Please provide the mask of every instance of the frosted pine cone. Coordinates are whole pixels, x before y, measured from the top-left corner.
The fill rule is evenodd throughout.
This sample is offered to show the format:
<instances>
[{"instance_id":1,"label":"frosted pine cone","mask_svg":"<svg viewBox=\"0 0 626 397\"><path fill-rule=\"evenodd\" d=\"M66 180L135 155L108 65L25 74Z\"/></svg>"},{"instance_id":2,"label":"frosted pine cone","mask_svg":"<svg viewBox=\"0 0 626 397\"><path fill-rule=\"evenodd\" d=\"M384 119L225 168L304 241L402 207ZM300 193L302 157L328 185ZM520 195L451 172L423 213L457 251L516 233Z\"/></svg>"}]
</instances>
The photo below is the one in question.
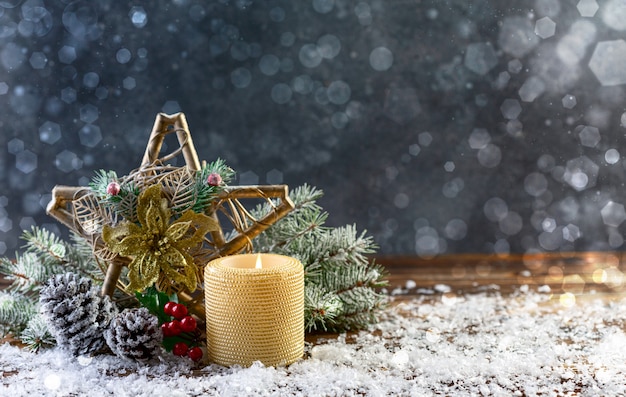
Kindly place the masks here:
<instances>
[{"instance_id":1,"label":"frosted pine cone","mask_svg":"<svg viewBox=\"0 0 626 397\"><path fill-rule=\"evenodd\" d=\"M163 337L161 329L158 323L158 318L152 314L145 308L134 308L124 310L114 318L109 327L105 332L105 336L107 344L116 355L123 358L139 361L146 361L159 354Z\"/></svg>"},{"instance_id":2,"label":"frosted pine cone","mask_svg":"<svg viewBox=\"0 0 626 397\"><path fill-rule=\"evenodd\" d=\"M56 275L40 290L40 303L42 314L50 331L55 338L59 346L68 350L74 355L88 354L99 350L105 346L104 333L113 317L117 314L117 309L108 296L101 296L97 288L93 286L90 279L71 273Z\"/></svg>"}]
</instances>

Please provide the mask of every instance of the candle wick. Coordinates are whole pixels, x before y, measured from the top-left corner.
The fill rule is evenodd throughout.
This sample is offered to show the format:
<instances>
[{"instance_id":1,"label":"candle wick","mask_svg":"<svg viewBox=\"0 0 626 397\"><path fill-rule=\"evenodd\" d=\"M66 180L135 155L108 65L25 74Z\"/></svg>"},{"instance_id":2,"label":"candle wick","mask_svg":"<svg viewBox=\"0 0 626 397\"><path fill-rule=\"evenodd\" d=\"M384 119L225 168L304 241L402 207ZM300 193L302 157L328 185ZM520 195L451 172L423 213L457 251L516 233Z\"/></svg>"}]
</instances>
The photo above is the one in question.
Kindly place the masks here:
<instances>
[{"instance_id":1,"label":"candle wick","mask_svg":"<svg viewBox=\"0 0 626 397\"><path fill-rule=\"evenodd\" d=\"M262 264L261 256L260 252L257 256L255 268L257 269L261 269L263 267Z\"/></svg>"}]
</instances>

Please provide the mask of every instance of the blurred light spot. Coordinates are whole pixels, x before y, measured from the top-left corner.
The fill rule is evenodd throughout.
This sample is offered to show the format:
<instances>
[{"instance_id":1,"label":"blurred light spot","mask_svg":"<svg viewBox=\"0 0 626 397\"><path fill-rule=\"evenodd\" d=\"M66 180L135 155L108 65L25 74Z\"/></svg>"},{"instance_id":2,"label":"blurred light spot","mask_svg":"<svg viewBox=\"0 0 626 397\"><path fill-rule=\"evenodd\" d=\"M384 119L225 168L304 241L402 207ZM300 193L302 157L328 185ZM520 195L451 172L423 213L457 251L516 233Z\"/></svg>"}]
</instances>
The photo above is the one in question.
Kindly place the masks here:
<instances>
[{"instance_id":1,"label":"blurred light spot","mask_svg":"<svg viewBox=\"0 0 626 397\"><path fill-rule=\"evenodd\" d=\"M431 145L433 139L432 135L428 132L423 132L418 135L418 142L421 146L426 147Z\"/></svg>"},{"instance_id":2,"label":"blurred light spot","mask_svg":"<svg viewBox=\"0 0 626 397\"><path fill-rule=\"evenodd\" d=\"M58 141L61 137L61 131L60 126L56 123L50 121L46 121L40 126L39 131L39 135L40 141L51 145Z\"/></svg>"},{"instance_id":3,"label":"blurred light spot","mask_svg":"<svg viewBox=\"0 0 626 397\"><path fill-rule=\"evenodd\" d=\"M116 53L116 59L120 64L124 64L128 63L131 59L131 52L126 48L120 48Z\"/></svg>"},{"instance_id":4,"label":"blurred light spot","mask_svg":"<svg viewBox=\"0 0 626 397\"><path fill-rule=\"evenodd\" d=\"M299 55L299 59L302 65L308 68L314 68L318 66L322 61L322 57L318 49L317 45L313 44L305 44L300 48Z\"/></svg>"},{"instance_id":5,"label":"blurred light spot","mask_svg":"<svg viewBox=\"0 0 626 397\"><path fill-rule=\"evenodd\" d=\"M135 78L129 76L125 78L124 78L122 82L122 85L124 89L129 90L133 90L136 86L136 82Z\"/></svg>"},{"instance_id":6,"label":"blurred light spot","mask_svg":"<svg viewBox=\"0 0 626 397\"><path fill-rule=\"evenodd\" d=\"M596 77L603 86L610 86L626 84L626 68L619 66L626 64L626 41L619 39L620 40L605 41L599 42L596 46L588 65Z\"/></svg>"},{"instance_id":7,"label":"blurred light spot","mask_svg":"<svg viewBox=\"0 0 626 397\"><path fill-rule=\"evenodd\" d=\"M462 178L458 177L448 182L445 183L442 188L442 193L445 197L449 198L453 198L457 197L460 192L465 188L465 184Z\"/></svg>"},{"instance_id":8,"label":"blurred light spot","mask_svg":"<svg viewBox=\"0 0 626 397\"><path fill-rule=\"evenodd\" d=\"M495 168L500 164L502 156L501 151L499 147L491 143L482 148L478 151L477 156L479 162L483 167L490 168Z\"/></svg>"},{"instance_id":9,"label":"blurred light spot","mask_svg":"<svg viewBox=\"0 0 626 397\"><path fill-rule=\"evenodd\" d=\"M534 29L530 20L521 16L510 16L512 17L507 17L503 20L501 29L498 36L498 42L503 51L515 57L520 58L528 53L539 43L539 39L534 32Z\"/></svg>"},{"instance_id":10,"label":"blurred light spot","mask_svg":"<svg viewBox=\"0 0 626 397\"><path fill-rule=\"evenodd\" d=\"M542 79L535 76L531 76L526 80L520 88L518 92L520 97L522 101L527 102L531 102L541 95L545 90L545 85ZM513 117L514 119L518 117Z\"/></svg>"},{"instance_id":11,"label":"blurred light spot","mask_svg":"<svg viewBox=\"0 0 626 397\"><path fill-rule=\"evenodd\" d=\"M559 0L535 0L535 9L539 15L545 15L550 17L554 17L558 16L561 10Z\"/></svg>"},{"instance_id":12,"label":"blurred light spot","mask_svg":"<svg viewBox=\"0 0 626 397\"><path fill-rule=\"evenodd\" d=\"M575 306L576 302L576 298L575 295L569 292L560 295L559 300L560 304L564 307L569 308Z\"/></svg>"},{"instance_id":13,"label":"blurred light spot","mask_svg":"<svg viewBox=\"0 0 626 397\"><path fill-rule=\"evenodd\" d=\"M25 174L27 174L33 171L37 168L37 155L29 150L25 150L16 154L16 168Z\"/></svg>"},{"instance_id":14,"label":"blurred light spot","mask_svg":"<svg viewBox=\"0 0 626 397\"><path fill-rule=\"evenodd\" d=\"M418 156L421 151L421 149L419 145L417 144L410 144L409 147L408 151L411 156Z\"/></svg>"},{"instance_id":15,"label":"blurred light spot","mask_svg":"<svg viewBox=\"0 0 626 397\"><path fill-rule=\"evenodd\" d=\"M333 8L335 3L335 0L312 0L313 9L317 12L321 14L325 14L330 12Z\"/></svg>"},{"instance_id":16,"label":"blurred light spot","mask_svg":"<svg viewBox=\"0 0 626 397\"><path fill-rule=\"evenodd\" d=\"M59 61L62 63L67 64L71 64L76 58L77 57L75 48L71 46L64 45L57 53Z\"/></svg>"},{"instance_id":17,"label":"blurred light spot","mask_svg":"<svg viewBox=\"0 0 626 397\"><path fill-rule=\"evenodd\" d=\"M546 16L536 21L535 26L535 34L543 39L549 38L555 34L556 24L552 19Z\"/></svg>"},{"instance_id":18,"label":"blurred light spot","mask_svg":"<svg viewBox=\"0 0 626 397\"><path fill-rule=\"evenodd\" d=\"M87 72L83 77L83 85L88 88L94 88L98 86L100 79L99 75L97 73L93 72Z\"/></svg>"},{"instance_id":19,"label":"blurred light spot","mask_svg":"<svg viewBox=\"0 0 626 397\"><path fill-rule=\"evenodd\" d=\"M266 54L268 55L263 55L259 61L259 68L263 74L269 76L273 76L279 71L280 67L280 61L278 57L272 54Z\"/></svg>"},{"instance_id":20,"label":"blurred light spot","mask_svg":"<svg viewBox=\"0 0 626 397\"><path fill-rule=\"evenodd\" d=\"M271 97L274 102L278 104L284 104L290 101L292 96L292 91L288 84L282 83L278 83L272 87L271 93Z\"/></svg>"},{"instance_id":21,"label":"blurred light spot","mask_svg":"<svg viewBox=\"0 0 626 397\"><path fill-rule=\"evenodd\" d=\"M347 114L343 112L335 112L331 117L331 123L335 129L343 129L348 124L349 120L349 118Z\"/></svg>"},{"instance_id":22,"label":"blurred light spot","mask_svg":"<svg viewBox=\"0 0 626 397\"><path fill-rule=\"evenodd\" d=\"M231 82L235 87L240 88L245 88L251 83L252 77L251 72L247 69L243 67L240 67L231 72Z\"/></svg>"},{"instance_id":23,"label":"blurred light spot","mask_svg":"<svg viewBox=\"0 0 626 397\"><path fill-rule=\"evenodd\" d=\"M167 114L172 114L177 113L182 111L182 108L178 102L174 100L169 100L164 103L164 104L161 109L161 111Z\"/></svg>"},{"instance_id":24,"label":"blurred light spot","mask_svg":"<svg viewBox=\"0 0 626 397\"><path fill-rule=\"evenodd\" d=\"M416 90L412 87L399 86L392 83L386 92L384 106L384 114L398 124L403 125L413 119L421 112L421 108Z\"/></svg>"},{"instance_id":25,"label":"blurred light spot","mask_svg":"<svg viewBox=\"0 0 626 397\"><path fill-rule=\"evenodd\" d=\"M510 61L509 61L507 65L509 73L515 74L519 73L523 69L523 65L521 61L518 59L514 59Z\"/></svg>"},{"instance_id":26,"label":"blurred light spot","mask_svg":"<svg viewBox=\"0 0 626 397\"><path fill-rule=\"evenodd\" d=\"M339 105L345 104L350 100L351 90L348 84L343 81L338 80L333 82L328 86L327 93L330 102Z\"/></svg>"},{"instance_id":27,"label":"blurred light spot","mask_svg":"<svg viewBox=\"0 0 626 397\"><path fill-rule=\"evenodd\" d=\"M439 237L437 232L433 227L425 226L418 229L416 233L415 244L415 248L416 252L420 257L425 258L433 257L444 251L441 246Z\"/></svg>"},{"instance_id":28,"label":"blurred light spot","mask_svg":"<svg viewBox=\"0 0 626 397\"><path fill-rule=\"evenodd\" d=\"M341 43L337 37L331 34L327 34L320 37L317 42L317 48L319 53L323 58L328 59L332 59L338 55L340 51L341 47Z\"/></svg>"},{"instance_id":29,"label":"blurred light spot","mask_svg":"<svg viewBox=\"0 0 626 397\"><path fill-rule=\"evenodd\" d=\"M446 225L444 229L445 236L449 239L457 241L462 239L466 237L467 231L467 224L461 219L451 219Z\"/></svg>"},{"instance_id":30,"label":"blurred light spot","mask_svg":"<svg viewBox=\"0 0 626 397\"><path fill-rule=\"evenodd\" d=\"M495 243L493 247L493 251L495 254L502 255L508 255L510 252L510 246L509 242L505 239L498 239Z\"/></svg>"},{"instance_id":31,"label":"blurred light spot","mask_svg":"<svg viewBox=\"0 0 626 397\"><path fill-rule=\"evenodd\" d=\"M567 161L563 176L563 180L577 191L581 191L591 187L595 186L599 170L599 166L597 165L586 156L583 156Z\"/></svg>"},{"instance_id":32,"label":"blurred light spot","mask_svg":"<svg viewBox=\"0 0 626 397\"><path fill-rule=\"evenodd\" d=\"M599 6L596 1L597 0L580 0L576 6L579 12L582 17L593 17L599 8Z\"/></svg>"},{"instance_id":33,"label":"blurred light spot","mask_svg":"<svg viewBox=\"0 0 626 397\"><path fill-rule=\"evenodd\" d=\"M598 268L600 269L595 269L593 273L592 274L592 280L597 284L605 283L607 280L607 272L603 269Z\"/></svg>"},{"instance_id":34,"label":"blurred light spot","mask_svg":"<svg viewBox=\"0 0 626 397\"><path fill-rule=\"evenodd\" d=\"M566 94L562 99L562 106L568 109L571 109L575 107L577 103L577 100L575 96L570 94Z\"/></svg>"},{"instance_id":35,"label":"blurred light spot","mask_svg":"<svg viewBox=\"0 0 626 397\"><path fill-rule=\"evenodd\" d=\"M617 163L620 159L620 154L617 150L612 148L613 149L608 149L605 153L605 161L609 164L613 164Z\"/></svg>"},{"instance_id":36,"label":"blurred light spot","mask_svg":"<svg viewBox=\"0 0 626 397\"><path fill-rule=\"evenodd\" d=\"M0 95L4 95L8 92L9 88L8 84L5 82L0 82Z\"/></svg>"},{"instance_id":37,"label":"blurred light spot","mask_svg":"<svg viewBox=\"0 0 626 397\"><path fill-rule=\"evenodd\" d=\"M485 75L496 66L498 62L496 53L490 42L486 43L474 43L469 45L466 50L464 64L467 68L480 75Z\"/></svg>"},{"instance_id":38,"label":"blurred light spot","mask_svg":"<svg viewBox=\"0 0 626 397\"><path fill-rule=\"evenodd\" d=\"M492 197L486 201L483 207L483 211L485 215L490 221L494 222L498 222L503 219L507 215L508 211L508 207L505 201L498 197Z\"/></svg>"},{"instance_id":39,"label":"blurred light spot","mask_svg":"<svg viewBox=\"0 0 626 397\"><path fill-rule=\"evenodd\" d=\"M571 223L564 227L562 231L563 235L563 239L564 239L570 242L574 242L576 240L581 237L581 233L579 227Z\"/></svg>"},{"instance_id":40,"label":"blurred light spot","mask_svg":"<svg viewBox=\"0 0 626 397\"><path fill-rule=\"evenodd\" d=\"M7 144L7 151L12 154L16 154L24 150L24 143L21 139L17 138L12 138Z\"/></svg>"},{"instance_id":41,"label":"blurred light spot","mask_svg":"<svg viewBox=\"0 0 626 397\"><path fill-rule=\"evenodd\" d=\"M394 206L399 209L403 209L407 207L408 207L410 200L408 195L404 193L398 193L395 197L393 203L394 201Z\"/></svg>"},{"instance_id":42,"label":"blurred light spot","mask_svg":"<svg viewBox=\"0 0 626 397\"><path fill-rule=\"evenodd\" d=\"M85 0L79 0L70 3L66 6L63 12L62 19L63 24L68 31L75 37L80 40L94 40L101 36L101 28L98 24L98 16L96 4Z\"/></svg>"},{"instance_id":43,"label":"blurred light spot","mask_svg":"<svg viewBox=\"0 0 626 397\"><path fill-rule=\"evenodd\" d=\"M546 193L548 186L548 182L545 176L540 173L534 172L527 175L524 180L524 188L527 193L532 196L535 197L541 196L545 191Z\"/></svg>"},{"instance_id":44,"label":"blurred light spot","mask_svg":"<svg viewBox=\"0 0 626 397\"><path fill-rule=\"evenodd\" d=\"M15 70L21 66L25 62L26 58L24 49L20 46L12 42L8 42L0 52L0 61L7 71Z\"/></svg>"},{"instance_id":45,"label":"blurred light spot","mask_svg":"<svg viewBox=\"0 0 626 397\"><path fill-rule=\"evenodd\" d=\"M70 104L76 101L77 97L77 93L75 89L71 87L67 87L61 90L61 99L62 101L68 103L66 104Z\"/></svg>"},{"instance_id":46,"label":"blurred light spot","mask_svg":"<svg viewBox=\"0 0 626 397\"><path fill-rule=\"evenodd\" d=\"M296 77L292 81L291 85L293 90L294 91L300 94L305 95L311 92L312 85L312 81L309 75L301 75Z\"/></svg>"},{"instance_id":47,"label":"blurred light spot","mask_svg":"<svg viewBox=\"0 0 626 397\"><path fill-rule=\"evenodd\" d=\"M487 146L491 140L490 134L486 129L480 128L476 128L472 130L472 131L468 140L469 144L472 149L481 149Z\"/></svg>"},{"instance_id":48,"label":"blurred light spot","mask_svg":"<svg viewBox=\"0 0 626 397\"><path fill-rule=\"evenodd\" d=\"M622 287L625 281L626 277L623 272L618 269L614 267L609 268L605 269L606 275L606 279L605 284L611 288L616 289Z\"/></svg>"},{"instance_id":49,"label":"blurred light spot","mask_svg":"<svg viewBox=\"0 0 626 397\"><path fill-rule=\"evenodd\" d=\"M30 57L29 60L29 64L30 62L32 68L38 70L44 69L47 63L47 58L45 54L41 52L33 52Z\"/></svg>"},{"instance_id":50,"label":"blurred light spot","mask_svg":"<svg viewBox=\"0 0 626 397\"><path fill-rule=\"evenodd\" d=\"M147 24L148 20L147 14L144 8L140 6L133 6L129 12L129 17L133 25L138 28L143 28Z\"/></svg>"},{"instance_id":51,"label":"blurred light spot","mask_svg":"<svg viewBox=\"0 0 626 397\"><path fill-rule=\"evenodd\" d=\"M626 127L626 112L623 112L620 118L620 126L622 127ZM2 84L1 82L0 84Z\"/></svg>"},{"instance_id":52,"label":"blurred light spot","mask_svg":"<svg viewBox=\"0 0 626 397\"><path fill-rule=\"evenodd\" d=\"M550 218L548 217L543 220L541 225L543 230L543 231L551 233L555 230L557 226L556 222L554 218Z\"/></svg>"},{"instance_id":53,"label":"blurred light spot","mask_svg":"<svg viewBox=\"0 0 626 397\"><path fill-rule=\"evenodd\" d=\"M507 119L517 119L521 112L522 108L518 100L512 99L505 99L502 104L500 108L502 115Z\"/></svg>"},{"instance_id":54,"label":"blurred light spot","mask_svg":"<svg viewBox=\"0 0 626 397\"><path fill-rule=\"evenodd\" d=\"M102 139L101 131L99 127L92 124L88 124L84 126L79 130L79 138L82 145L92 148L96 146Z\"/></svg>"},{"instance_id":55,"label":"blurred light spot","mask_svg":"<svg viewBox=\"0 0 626 397\"><path fill-rule=\"evenodd\" d=\"M370 65L374 70L379 71L385 71L391 68L393 64L393 54L388 48L384 47L378 47L370 52L369 61Z\"/></svg>"},{"instance_id":56,"label":"blurred light spot","mask_svg":"<svg viewBox=\"0 0 626 397\"><path fill-rule=\"evenodd\" d=\"M604 224L608 226L617 227L626 219L626 211L623 204L610 201L600 210L601 214Z\"/></svg>"},{"instance_id":57,"label":"blurred light spot","mask_svg":"<svg viewBox=\"0 0 626 397\"><path fill-rule=\"evenodd\" d=\"M371 10L369 4L365 2L359 2L354 8L354 12L358 19L360 24L364 26L371 24L372 20Z\"/></svg>"},{"instance_id":58,"label":"blurred light spot","mask_svg":"<svg viewBox=\"0 0 626 397\"><path fill-rule=\"evenodd\" d=\"M620 247L624 244L624 239L622 235L616 230L609 230L608 242L610 247L614 249L616 249Z\"/></svg>"},{"instance_id":59,"label":"blurred light spot","mask_svg":"<svg viewBox=\"0 0 626 397\"><path fill-rule=\"evenodd\" d=\"M452 161L447 161L444 165L444 170L447 172L453 172L455 169L455 163Z\"/></svg>"},{"instance_id":60,"label":"blurred light spot","mask_svg":"<svg viewBox=\"0 0 626 397\"><path fill-rule=\"evenodd\" d=\"M82 121L89 124L92 123L98 119L99 115L99 113L98 108L93 105L89 104L85 105L80 108L80 117L81 121Z\"/></svg>"},{"instance_id":61,"label":"blurred light spot","mask_svg":"<svg viewBox=\"0 0 626 397\"><path fill-rule=\"evenodd\" d=\"M601 17L603 22L609 27L615 30L621 31L626 30L626 3L622 0L610 0L605 3L603 7L603 11Z\"/></svg>"},{"instance_id":62,"label":"blurred light spot","mask_svg":"<svg viewBox=\"0 0 626 397\"><path fill-rule=\"evenodd\" d=\"M53 390L57 390L60 388L61 384L61 380L59 376L55 374L48 374L44 379L44 385L46 389Z\"/></svg>"},{"instance_id":63,"label":"blurred light spot","mask_svg":"<svg viewBox=\"0 0 626 397\"><path fill-rule=\"evenodd\" d=\"M563 281L562 286L563 290L569 293L576 294L580 294L584 291L585 281L580 275L576 274L570 274L563 277Z\"/></svg>"},{"instance_id":64,"label":"blurred light spot","mask_svg":"<svg viewBox=\"0 0 626 397\"><path fill-rule=\"evenodd\" d=\"M520 232L522 228L523 224L522 218L517 212L509 211L499 222L499 227L502 232L510 236L514 235Z\"/></svg>"},{"instance_id":65,"label":"blurred light spot","mask_svg":"<svg viewBox=\"0 0 626 397\"><path fill-rule=\"evenodd\" d=\"M63 150L63 151L56 155L55 162L55 166L60 170L67 173L82 168L83 164L82 160L76 156L76 154L67 150Z\"/></svg>"},{"instance_id":66,"label":"blurred light spot","mask_svg":"<svg viewBox=\"0 0 626 397\"><path fill-rule=\"evenodd\" d=\"M493 83L493 87L497 90L503 90L508 84L510 80L511 76L508 72L504 71L500 73L499 73L496 79Z\"/></svg>"},{"instance_id":67,"label":"blurred light spot","mask_svg":"<svg viewBox=\"0 0 626 397\"><path fill-rule=\"evenodd\" d=\"M240 174L239 175L239 184L244 185L258 185L259 181L259 177L258 176L255 172L251 171L246 171Z\"/></svg>"},{"instance_id":68,"label":"blurred light spot","mask_svg":"<svg viewBox=\"0 0 626 397\"><path fill-rule=\"evenodd\" d=\"M582 145L589 147L595 147L600 142L601 138L598 128L591 126L584 126L579 133L579 137Z\"/></svg>"}]
</instances>

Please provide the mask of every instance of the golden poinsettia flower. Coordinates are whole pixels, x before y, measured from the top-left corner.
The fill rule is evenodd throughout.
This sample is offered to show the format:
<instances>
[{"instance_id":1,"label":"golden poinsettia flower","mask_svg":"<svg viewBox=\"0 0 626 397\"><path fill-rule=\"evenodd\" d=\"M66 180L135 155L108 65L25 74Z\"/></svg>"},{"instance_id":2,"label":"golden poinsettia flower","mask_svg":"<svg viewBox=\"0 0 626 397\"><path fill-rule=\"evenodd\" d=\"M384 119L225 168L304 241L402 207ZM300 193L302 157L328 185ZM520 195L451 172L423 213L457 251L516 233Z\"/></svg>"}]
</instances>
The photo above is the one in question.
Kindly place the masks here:
<instances>
[{"instance_id":1,"label":"golden poinsettia flower","mask_svg":"<svg viewBox=\"0 0 626 397\"><path fill-rule=\"evenodd\" d=\"M162 198L161 185L153 185L142 192L138 197L137 212L139 224L125 221L115 226L104 225L102 237L110 249L115 253L132 258L128 271L129 284L128 289L132 291L142 290L156 283L160 290L170 290L175 285L182 285L192 292L196 289L198 280L198 268L188 250L201 244L207 232L217 230L218 226L217 222L208 216L188 210L171 223L172 214L166 198Z\"/></svg>"}]
</instances>

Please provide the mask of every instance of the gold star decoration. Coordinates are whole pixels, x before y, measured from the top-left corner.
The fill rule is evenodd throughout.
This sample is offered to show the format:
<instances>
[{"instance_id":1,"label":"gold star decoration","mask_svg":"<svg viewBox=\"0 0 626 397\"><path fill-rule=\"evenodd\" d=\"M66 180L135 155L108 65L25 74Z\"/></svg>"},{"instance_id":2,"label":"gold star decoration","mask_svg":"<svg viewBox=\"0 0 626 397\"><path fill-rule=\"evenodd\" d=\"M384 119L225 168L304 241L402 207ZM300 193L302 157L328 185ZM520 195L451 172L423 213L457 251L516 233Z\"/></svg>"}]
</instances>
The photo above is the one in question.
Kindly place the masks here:
<instances>
[{"instance_id":1,"label":"gold star decoration","mask_svg":"<svg viewBox=\"0 0 626 397\"><path fill-rule=\"evenodd\" d=\"M120 283L120 276L124 266L129 266L130 287L144 286L146 282L156 281L159 286L159 277L155 277L155 268L182 282L188 291L193 291L194 284L200 284L203 277L199 276L205 264L215 258L234 254L251 248L252 239L290 212L294 206L288 195L288 186L281 185L224 186L214 199L210 207L203 216L206 220L195 219L191 213L184 214L175 222L170 224L164 221L170 218L169 209L163 208L161 194L168 196L168 189L183 187L202 166L198 158L184 113L170 115L159 113L156 118L140 167L130 173L127 179L145 193L153 186L159 186L140 198L137 204L139 222L131 223L126 220L118 220L111 208L103 205L89 187L54 186L47 213L75 232L87 239L94 251L94 255L107 263L106 273L102 289L103 294L112 295L116 287L123 290L129 287ZM271 210L258 219L240 202L245 199L264 200L271 204ZM165 136L175 132L180 147L167 155L159 157ZM178 295L189 304L197 304L202 294L190 295L181 290ZM137 274L137 258L147 256L150 269ZM165 163L182 154L186 164L181 167L173 167ZM147 247L155 243L167 258L158 259ZM161 219L159 224L155 224L155 219Z\"/></svg>"}]
</instances>

